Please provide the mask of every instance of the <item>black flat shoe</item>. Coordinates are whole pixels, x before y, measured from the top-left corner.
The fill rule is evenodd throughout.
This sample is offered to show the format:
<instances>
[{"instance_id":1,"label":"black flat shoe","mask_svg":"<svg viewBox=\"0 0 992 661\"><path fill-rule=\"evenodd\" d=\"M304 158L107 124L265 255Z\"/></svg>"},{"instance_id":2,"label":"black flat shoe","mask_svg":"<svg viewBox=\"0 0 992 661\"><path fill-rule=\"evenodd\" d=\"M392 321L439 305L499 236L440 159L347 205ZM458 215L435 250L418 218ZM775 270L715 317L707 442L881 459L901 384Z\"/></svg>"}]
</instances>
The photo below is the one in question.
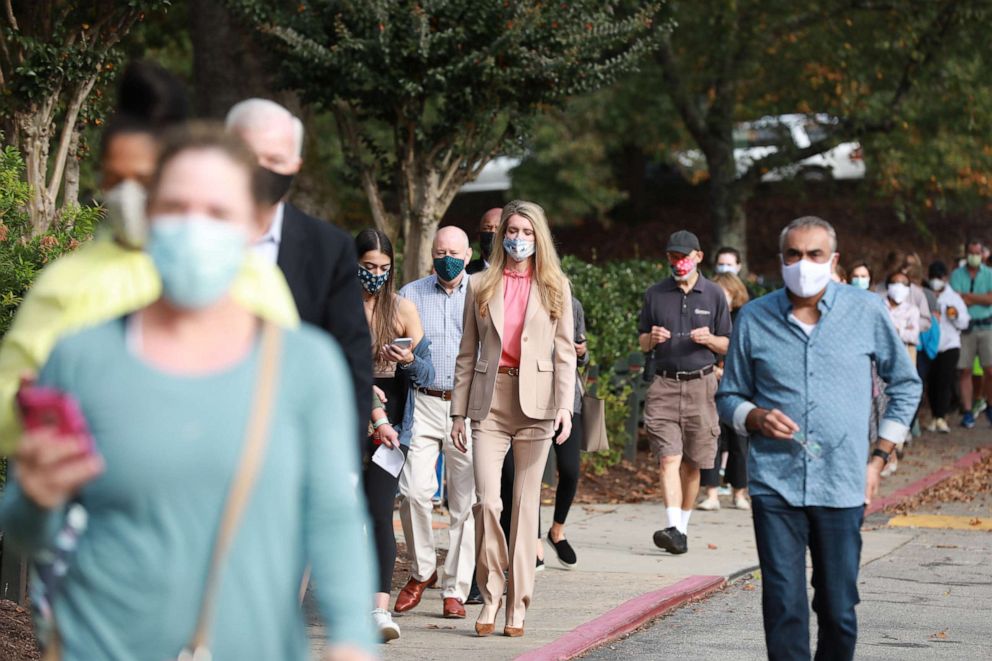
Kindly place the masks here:
<instances>
[{"instance_id":1,"label":"black flat shoe","mask_svg":"<svg viewBox=\"0 0 992 661\"><path fill-rule=\"evenodd\" d=\"M672 554L683 554L687 552L687 536L674 527L670 527L656 531L653 536L654 545Z\"/></svg>"},{"instance_id":2,"label":"black flat shoe","mask_svg":"<svg viewBox=\"0 0 992 661\"><path fill-rule=\"evenodd\" d=\"M553 540L549 531L547 537L548 541L551 545L555 552L561 565L566 569L574 569L577 563L577 557L575 552L566 538L556 542Z\"/></svg>"}]
</instances>

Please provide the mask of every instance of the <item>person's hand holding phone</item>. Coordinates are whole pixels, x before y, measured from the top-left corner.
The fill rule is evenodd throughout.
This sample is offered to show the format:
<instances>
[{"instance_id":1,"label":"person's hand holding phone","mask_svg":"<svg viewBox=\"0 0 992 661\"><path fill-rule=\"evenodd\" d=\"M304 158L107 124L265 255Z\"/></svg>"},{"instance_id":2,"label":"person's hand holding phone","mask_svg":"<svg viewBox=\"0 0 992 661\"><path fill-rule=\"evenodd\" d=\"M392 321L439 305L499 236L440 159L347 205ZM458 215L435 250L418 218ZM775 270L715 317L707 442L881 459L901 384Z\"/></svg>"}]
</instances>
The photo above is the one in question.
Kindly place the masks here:
<instances>
[{"instance_id":1,"label":"person's hand holding phone","mask_svg":"<svg viewBox=\"0 0 992 661\"><path fill-rule=\"evenodd\" d=\"M409 338L398 338L391 343L384 345L381 350L381 356L387 362L394 362L403 365L407 365L413 362L412 340Z\"/></svg>"},{"instance_id":2,"label":"person's hand holding phone","mask_svg":"<svg viewBox=\"0 0 992 661\"><path fill-rule=\"evenodd\" d=\"M88 438L61 434L53 427L45 427L25 432L14 456L18 483L25 496L39 507L45 509L57 508L67 502L80 488L100 475L104 469L103 459L93 450Z\"/></svg>"}]
</instances>

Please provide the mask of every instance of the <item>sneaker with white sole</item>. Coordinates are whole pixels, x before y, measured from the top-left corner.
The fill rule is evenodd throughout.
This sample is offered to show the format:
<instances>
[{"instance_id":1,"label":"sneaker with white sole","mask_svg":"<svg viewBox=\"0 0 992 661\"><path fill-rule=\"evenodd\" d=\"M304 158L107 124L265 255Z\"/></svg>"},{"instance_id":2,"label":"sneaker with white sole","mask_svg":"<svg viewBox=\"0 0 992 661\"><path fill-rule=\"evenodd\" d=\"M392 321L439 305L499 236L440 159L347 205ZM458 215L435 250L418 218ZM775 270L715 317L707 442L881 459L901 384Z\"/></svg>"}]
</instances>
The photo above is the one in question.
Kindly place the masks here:
<instances>
[{"instance_id":1,"label":"sneaker with white sole","mask_svg":"<svg viewBox=\"0 0 992 661\"><path fill-rule=\"evenodd\" d=\"M744 510L751 510L751 506L750 502L745 496L740 496L734 499L734 504L737 509Z\"/></svg>"},{"instance_id":2,"label":"sneaker with white sole","mask_svg":"<svg viewBox=\"0 0 992 661\"><path fill-rule=\"evenodd\" d=\"M880 473L880 477L888 477L897 472L898 467L898 463L893 461L889 461Z\"/></svg>"},{"instance_id":3,"label":"sneaker with white sole","mask_svg":"<svg viewBox=\"0 0 992 661\"><path fill-rule=\"evenodd\" d=\"M943 418L937 418L934 422L935 431L939 433L949 433L950 429L945 419Z\"/></svg>"},{"instance_id":4,"label":"sneaker with white sole","mask_svg":"<svg viewBox=\"0 0 992 661\"><path fill-rule=\"evenodd\" d=\"M393 620L390 612L386 609L378 608L372 611L373 622L379 631L382 642L387 643L400 637L400 628Z\"/></svg>"},{"instance_id":5,"label":"sneaker with white sole","mask_svg":"<svg viewBox=\"0 0 992 661\"><path fill-rule=\"evenodd\" d=\"M696 507L697 509L705 511L718 511L720 508L720 504L718 498L706 498L698 503Z\"/></svg>"}]
</instances>

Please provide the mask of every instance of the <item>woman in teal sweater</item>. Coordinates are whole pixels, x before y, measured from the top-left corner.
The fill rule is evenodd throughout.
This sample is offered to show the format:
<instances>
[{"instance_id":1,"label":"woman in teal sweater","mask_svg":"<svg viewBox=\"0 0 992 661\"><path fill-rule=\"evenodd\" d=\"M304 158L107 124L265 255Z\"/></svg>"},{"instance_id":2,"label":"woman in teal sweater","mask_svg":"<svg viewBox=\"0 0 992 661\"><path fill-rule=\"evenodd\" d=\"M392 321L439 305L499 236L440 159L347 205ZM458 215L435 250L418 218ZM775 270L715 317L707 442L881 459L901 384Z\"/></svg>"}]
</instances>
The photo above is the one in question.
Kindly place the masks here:
<instances>
[{"instance_id":1,"label":"woman in teal sweater","mask_svg":"<svg viewBox=\"0 0 992 661\"><path fill-rule=\"evenodd\" d=\"M41 384L68 393L78 401L96 444L92 453L81 440L50 431L25 434L0 509L0 525L9 539L31 553L48 548L63 522L66 503L74 499L86 509L90 522L52 604L63 659L174 659L193 636L225 501L240 464L261 358L259 320L227 294L252 236L254 158L241 144L214 129L193 126L164 146L147 206L153 226L148 248L163 279L164 297L144 309L59 342L39 378ZM346 431L355 427L347 366L337 346L321 332L306 327L282 332L269 433L261 467L220 572L208 644L215 659L308 659L309 647L299 601L300 580L310 565L319 609L326 626L330 656L340 659L371 659L375 635L366 609L372 595L373 556L365 536L366 515L357 489L358 455Z\"/></svg>"}]
</instances>

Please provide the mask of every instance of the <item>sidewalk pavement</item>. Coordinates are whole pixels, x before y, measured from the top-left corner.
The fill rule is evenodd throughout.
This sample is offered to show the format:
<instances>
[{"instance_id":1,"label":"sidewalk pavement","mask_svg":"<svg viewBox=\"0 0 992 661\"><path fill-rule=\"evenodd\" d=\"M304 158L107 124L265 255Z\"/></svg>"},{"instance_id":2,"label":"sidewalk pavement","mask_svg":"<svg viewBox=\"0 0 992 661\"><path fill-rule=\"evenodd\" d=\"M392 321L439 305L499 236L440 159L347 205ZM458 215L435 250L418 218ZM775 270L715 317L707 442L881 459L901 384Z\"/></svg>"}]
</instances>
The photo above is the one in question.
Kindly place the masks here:
<instances>
[{"instance_id":1,"label":"sidewalk pavement","mask_svg":"<svg viewBox=\"0 0 992 661\"><path fill-rule=\"evenodd\" d=\"M663 526L664 509L660 503L573 506L566 532L579 558L579 567L565 571L557 562L552 549L545 543L546 570L538 573L534 599L528 611L524 638L508 638L501 635L504 611L497 616L497 634L481 640L474 634L474 623L481 606L467 606L466 620L443 620L440 589L428 589L417 609L394 618L402 630L401 638L379 648L386 661L464 659L473 655L481 659L514 659L526 654L526 660L567 659L639 626L651 617L701 596L758 567L750 512L727 508L714 512L694 511L689 527L689 553L672 557L652 544L652 533ZM906 540L898 530L870 525L864 529L862 563L867 564L891 552ZM907 464L899 479L883 483L883 495L894 492L909 493L941 464L930 460L913 472ZM975 437L952 441L946 437L939 439L942 456L946 450L954 462L973 450ZM446 516L435 515L435 532L439 548L447 547ZM320 625L314 625L311 630L315 653L319 651ZM552 509L545 507L543 521L551 521ZM885 525L878 514L870 520ZM403 539L397 517L397 538Z\"/></svg>"},{"instance_id":2,"label":"sidewalk pavement","mask_svg":"<svg viewBox=\"0 0 992 661\"><path fill-rule=\"evenodd\" d=\"M423 601L415 610L394 618L402 630L401 638L380 648L385 660L464 659L473 655L486 659L511 659L554 642L567 633L642 594L671 587L693 576L726 578L740 575L756 568L757 560L749 512L729 508L714 512L695 512L689 526L689 553L674 557L654 547L651 536L661 526L664 512L660 504L586 505L574 508L566 532L579 557L579 568L569 571L560 568L551 549L545 544L547 569L539 573L533 603L529 609L523 638L507 638L501 635L503 610L497 620L497 635L483 639L476 637L473 625L481 606L468 606L466 620L443 620L441 594L437 588L426 591ZM865 534L865 562L887 552L898 539L880 530ZM439 530L438 542L446 545L446 531ZM311 636L320 634L315 626ZM548 509L545 521L553 515Z\"/></svg>"}]
</instances>

